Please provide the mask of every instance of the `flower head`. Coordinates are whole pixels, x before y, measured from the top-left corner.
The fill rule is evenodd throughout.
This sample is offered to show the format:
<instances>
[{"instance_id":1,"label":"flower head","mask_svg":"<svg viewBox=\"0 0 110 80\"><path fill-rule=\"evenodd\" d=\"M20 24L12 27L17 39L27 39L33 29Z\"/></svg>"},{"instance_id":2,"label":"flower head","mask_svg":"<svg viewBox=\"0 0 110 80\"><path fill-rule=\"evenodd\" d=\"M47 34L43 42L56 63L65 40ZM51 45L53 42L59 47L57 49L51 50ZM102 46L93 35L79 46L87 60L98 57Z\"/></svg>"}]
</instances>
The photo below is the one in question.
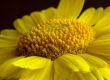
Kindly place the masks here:
<instances>
[{"instance_id":1,"label":"flower head","mask_svg":"<svg viewBox=\"0 0 110 80\"><path fill-rule=\"evenodd\" d=\"M84 3L84 0L61 0L57 8L52 7L45 10L32 12L30 15L26 15L21 18L14 21L14 25L16 29L17 30L11 29L6 29L1 31L0 36L0 78L3 79L7 79L28 80L109 80L110 78L110 66L109 68L110 63L109 59L110 55L110 32L109 34L110 28L109 20L110 14L110 6L105 9L101 7L97 8L98 9L93 8L89 8L86 10L81 14L80 13Z\"/></svg>"}]
</instances>

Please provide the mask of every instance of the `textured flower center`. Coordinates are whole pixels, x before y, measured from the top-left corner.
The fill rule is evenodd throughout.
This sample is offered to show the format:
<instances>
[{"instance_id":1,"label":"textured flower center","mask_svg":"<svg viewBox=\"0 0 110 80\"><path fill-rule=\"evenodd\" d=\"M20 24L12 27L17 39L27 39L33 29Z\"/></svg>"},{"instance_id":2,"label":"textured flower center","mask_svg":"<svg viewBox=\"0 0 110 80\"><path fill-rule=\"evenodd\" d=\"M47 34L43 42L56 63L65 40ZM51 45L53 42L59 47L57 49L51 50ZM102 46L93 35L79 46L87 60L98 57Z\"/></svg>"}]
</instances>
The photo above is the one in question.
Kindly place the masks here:
<instances>
[{"instance_id":1,"label":"textured flower center","mask_svg":"<svg viewBox=\"0 0 110 80\"><path fill-rule=\"evenodd\" d=\"M88 45L93 41L94 37L94 33L91 27L85 23L80 22L76 20L68 19L62 19L64 20L57 19L53 19L41 24L39 24L35 27L33 27L31 31L26 33L21 36L19 41L17 49L18 51L18 55L31 56L37 56L49 58L53 60L60 56L63 56L61 55L69 53L72 54L78 54L83 53Z\"/></svg>"}]
</instances>

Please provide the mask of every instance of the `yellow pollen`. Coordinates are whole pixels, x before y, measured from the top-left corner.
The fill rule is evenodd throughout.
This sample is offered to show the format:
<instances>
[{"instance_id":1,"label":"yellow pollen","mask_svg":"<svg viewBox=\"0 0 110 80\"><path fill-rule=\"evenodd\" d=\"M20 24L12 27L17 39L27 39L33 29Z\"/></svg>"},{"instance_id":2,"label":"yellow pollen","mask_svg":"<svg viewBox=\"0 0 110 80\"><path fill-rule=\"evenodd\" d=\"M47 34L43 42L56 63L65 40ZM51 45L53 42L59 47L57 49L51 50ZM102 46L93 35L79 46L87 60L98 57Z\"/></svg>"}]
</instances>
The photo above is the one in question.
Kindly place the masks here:
<instances>
[{"instance_id":1,"label":"yellow pollen","mask_svg":"<svg viewBox=\"0 0 110 80\"><path fill-rule=\"evenodd\" d=\"M19 41L17 49L19 57L20 56L22 55L27 56L38 56L48 58L52 60L53 60L64 54L70 53L71 54L78 54L83 53L89 44L93 41L94 37L94 33L90 25L89 25L85 23L77 21L79 20L67 19L53 19L41 24L39 24L35 27L33 27L31 31L26 33L21 36Z\"/></svg>"}]
</instances>

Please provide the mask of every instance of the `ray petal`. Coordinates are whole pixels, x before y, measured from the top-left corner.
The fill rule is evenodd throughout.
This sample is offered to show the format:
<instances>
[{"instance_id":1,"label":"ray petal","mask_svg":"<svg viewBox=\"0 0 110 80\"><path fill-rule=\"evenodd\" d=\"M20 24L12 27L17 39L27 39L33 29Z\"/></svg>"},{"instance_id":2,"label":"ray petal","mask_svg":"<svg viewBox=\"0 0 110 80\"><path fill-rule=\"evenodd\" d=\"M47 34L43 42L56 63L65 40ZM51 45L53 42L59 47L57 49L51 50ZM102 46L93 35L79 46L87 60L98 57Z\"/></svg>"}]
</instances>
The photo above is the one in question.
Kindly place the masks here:
<instances>
[{"instance_id":1,"label":"ray petal","mask_svg":"<svg viewBox=\"0 0 110 80\"><path fill-rule=\"evenodd\" d=\"M13 65L15 65L15 66L27 69L33 69L31 70L43 68L47 65L46 64L50 62L50 59L48 59L36 56L29 56L31 57L26 57L21 59L14 62L13 61Z\"/></svg>"},{"instance_id":2,"label":"ray petal","mask_svg":"<svg viewBox=\"0 0 110 80\"><path fill-rule=\"evenodd\" d=\"M78 19L78 20L91 24L91 21L96 11L95 8L88 8L88 9L84 11Z\"/></svg>"},{"instance_id":3,"label":"ray petal","mask_svg":"<svg viewBox=\"0 0 110 80\"><path fill-rule=\"evenodd\" d=\"M45 68L34 70L30 70L26 69L28 70L23 70L21 73L21 75L20 80L53 80L53 74L52 76L53 72L52 69L53 71L53 62L52 61L48 63L47 63Z\"/></svg>"},{"instance_id":4,"label":"ray petal","mask_svg":"<svg viewBox=\"0 0 110 80\"><path fill-rule=\"evenodd\" d=\"M84 0L68 0L70 1L66 0L61 0L58 7L57 12L57 18L77 18L81 11L84 3Z\"/></svg>"}]
</instances>

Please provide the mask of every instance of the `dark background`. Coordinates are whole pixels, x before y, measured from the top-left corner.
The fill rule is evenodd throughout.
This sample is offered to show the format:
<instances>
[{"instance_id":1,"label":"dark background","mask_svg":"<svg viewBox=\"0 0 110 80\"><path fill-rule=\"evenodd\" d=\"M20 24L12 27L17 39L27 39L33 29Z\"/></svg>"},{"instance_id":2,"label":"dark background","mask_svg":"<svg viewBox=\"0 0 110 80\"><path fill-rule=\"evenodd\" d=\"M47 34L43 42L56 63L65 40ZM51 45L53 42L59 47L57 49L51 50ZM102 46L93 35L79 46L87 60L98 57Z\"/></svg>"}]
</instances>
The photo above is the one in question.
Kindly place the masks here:
<instances>
[{"instance_id":1,"label":"dark background","mask_svg":"<svg viewBox=\"0 0 110 80\"><path fill-rule=\"evenodd\" d=\"M57 7L59 0L1 0L0 3L0 30L2 29L9 28L13 28L13 22L16 18L20 18L24 15L26 14L30 14L31 12L36 10L41 11L39 10L45 9L51 6ZM110 0L86 0L85 5L83 9L84 10L89 7L94 7L96 8L102 6L102 7L106 7L110 5Z\"/></svg>"}]
</instances>

